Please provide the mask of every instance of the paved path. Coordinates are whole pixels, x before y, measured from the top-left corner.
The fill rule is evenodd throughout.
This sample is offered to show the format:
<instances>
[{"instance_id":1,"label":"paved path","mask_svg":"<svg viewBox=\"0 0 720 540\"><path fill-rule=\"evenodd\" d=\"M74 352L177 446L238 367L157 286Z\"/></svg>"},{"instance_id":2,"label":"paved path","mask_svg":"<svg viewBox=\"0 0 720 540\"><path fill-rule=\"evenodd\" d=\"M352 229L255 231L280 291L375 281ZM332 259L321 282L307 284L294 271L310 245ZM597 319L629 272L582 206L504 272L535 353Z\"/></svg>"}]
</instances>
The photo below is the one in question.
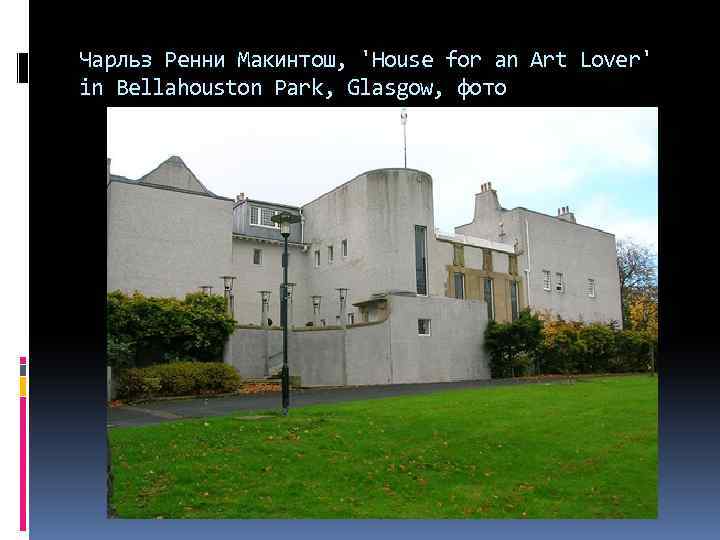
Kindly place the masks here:
<instances>
[{"instance_id":1,"label":"paved path","mask_svg":"<svg viewBox=\"0 0 720 540\"><path fill-rule=\"evenodd\" d=\"M185 418L196 418L225 415L242 410L264 410L281 409L281 394L277 392L263 394L247 395L237 395L214 398L199 398L179 400L165 400L138 404L137 406L125 406L110 408L108 416L108 426L115 427L140 426ZM425 394L440 391L474 388L485 388L503 385L560 382L544 380L505 380L466 381L449 383L433 383L331 388L299 389L291 390L291 408L317 404L327 404L348 401L373 399L407 395Z\"/></svg>"}]
</instances>

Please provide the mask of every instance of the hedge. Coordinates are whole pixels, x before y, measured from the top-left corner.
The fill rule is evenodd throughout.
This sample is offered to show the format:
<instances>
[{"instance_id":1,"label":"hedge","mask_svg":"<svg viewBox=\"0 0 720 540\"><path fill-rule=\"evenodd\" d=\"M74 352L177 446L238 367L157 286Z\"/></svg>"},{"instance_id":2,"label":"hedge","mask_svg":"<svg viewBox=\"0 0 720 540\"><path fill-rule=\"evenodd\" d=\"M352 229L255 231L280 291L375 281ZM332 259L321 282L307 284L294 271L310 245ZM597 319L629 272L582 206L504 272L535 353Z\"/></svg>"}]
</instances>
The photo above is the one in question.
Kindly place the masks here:
<instances>
[{"instance_id":1,"label":"hedge","mask_svg":"<svg viewBox=\"0 0 720 540\"><path fill-rule=\"evenodd\" d=\"M119 290L107 294L106 312L108 364L117 369L181 360L216 361L221 360L223 345L234 329L235 323L225 308L225 302L223 296L198 293L187 294L184 300L172 298L147 297L139 293L128 295Z\"/></svg>"},{"instance_id":2,"label":"hedge","mask_svg":"<svg viewBox=\"0 0 720 540\"><path fill-rule=\"evenodd\" d=\"M209 395L227 393L237 390L241 384L241 378L232 366L227 364L211 362L175 362L140 368L129 368L119 373L117 384L117 390L119 399L132 400L159 397L167 397L193 395Z\"/></svg>"},{"instance_id":3,"label":"hedge","mask_svg":"<svg viewBox=\"0 0 720 540\"><path fill-rule=\"evenodd\" d=\"M652 369L651 353L656 345L656 340L648 333L629 330L617 330L613 324L587 323L568 321L543 321L536 315L526 310L512 323L489 323L485 333L485 347L490 357L491 377L498 378L536 374L574 374L640 372Z\"/></svg>"}]
</instances>

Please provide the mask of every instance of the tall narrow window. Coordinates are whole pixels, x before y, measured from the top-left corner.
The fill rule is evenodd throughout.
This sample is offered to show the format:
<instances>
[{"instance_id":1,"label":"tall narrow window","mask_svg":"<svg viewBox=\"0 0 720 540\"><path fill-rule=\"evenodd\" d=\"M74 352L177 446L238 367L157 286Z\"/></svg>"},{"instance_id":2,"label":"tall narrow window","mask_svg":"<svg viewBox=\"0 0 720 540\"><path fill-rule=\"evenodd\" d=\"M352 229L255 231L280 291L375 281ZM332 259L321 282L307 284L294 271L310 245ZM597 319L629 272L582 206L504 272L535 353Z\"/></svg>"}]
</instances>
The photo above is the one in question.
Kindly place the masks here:
<instances>
[{"instance_id":1,"label":"tall narrow window","mask_svg":"<svg viewBox=\"0 0 720 540\"><path fill-rule=\"evenodd\" d=\"M347 321L348 325L353 325L354 323L354 314L352 313L348 313L347 316Z\"/></svg>"},{"instance_id":2,"label":"tall narrow window","mask_svg":"<svg viewBox=\"0 0 720 540\"><path fill-rule=\"evenodd\" d=\"M418 334L420 335L429 336L431 333L431 319L418 319Z\"/></svg>"},{"instance_id":3,"label":"tall narrow window","mask_svg":"<svg viewBox=\"0 0 720 540\"><path fill-rule=\"evenodd\" d=\"M488 271L493 271L492 259L492 255L491 250L484 248L482 249L483 261L483 270Z\"/></svg>"},{"instance_id":4,"label":"tall narrow window","mask_svg":"<svg viewBox=\"0 0 720 540\"><path fill-rule=\"evenodd\" d=\"M348 253L348 243L347 239L343 239L341 245L341 253L343 257L347 257Z\"/></svg>"},{"instance_id":5,"label":"tall narrow window","mask_svg":"<svg viewBox=\"0 0 720 540\"><path fill-rule=\"evenodd\" d=\"M256 206L251 206L250 209L250 224L253 225L259 225L259 216L260 208Z\"/></svg>"},{"instance_id":6,"label":"tall narrow window","mask_svg":"<svg viewBox=\"0 0 720 540\"><path fill-rule=\"evenodd\" d=\"M495 319L494 308L494 301L493 280L490 278L484 278L484 300L486 304L487 308L488 321Z\"/></svg>"},{"instance_id":7,"label":"tall narrow window","mask_svg":"<svg viewBox=\"0 0 720 540\"><path fill-rule=\"evenodd\" d=\"M510 292L511 308L512 322L518 319L519 310L518 307L518 283L513 280L510 284Z\"/></svg>"},{"instance_id":8,"label":"tall narrow window","mask_svg":"<svg viewBox=\"0 0 720 540\"><path fill-rule=\"evenodd\" d=\"M456 266L464 266L464 246L461 244L453 244L453 264Z\"/></svg>"},{"instance_id":9,"label":"tall narrow window","mask_svg":"<svg viewBox=\"0 0 720 540\"><path fill-rule=\"evenodd\" d=\"M509 273L512 275L517 275L518 273L517 256L515 255L509 255L509 261L508 259L509 269Z\"/></svg>"},{"instance_id":10,"label":"tall narrow window","mask_svg":"<svg viewBox=\"0 0 720 540\"><path fill-rule=\"evenodd\" d=\"M333 246L328 246L328 263L331 264L334 260L334 251Z\"/></svg>"},{"instance_id":11,"label":"tall narrow window","mask_svg":"<svg viewBox=\"0 0 720 540\"><path fill-rule=\"evenodd\" d=\"M315 250L314 253L314 265L316 268L320 267L320 252L319 250Z\"/></svg>"},{"instance_id":12,"label":"tall narrow window","mask_svg":"<svg viewBox=\"0 0 720 540\"><path fill-rule=\"evenodd\" d=\"M461 272L455 272L453 278L454 276L454 291L456 299L465 299L465 283L464 274Z\"/></svg>"},{"instance_id":13,"label":"tall narrow window","mask_svg":"<svg viewBox=\"0 0 720 540\"><path fill-rule=\"evenodd\" d=\"M543 270L543 289L547 291L551 291L551 274L549 270Z\"/></svg>"},{"instance_id":14,"label":"tall narrow window","mask_svg":"<svg viewBox=\"0 0 720 540\"><path fill-rule=\"evenodd\" d=\"M416 282L417 294L422 295L427 295L427 276L426 253L426 226L415 225L415 234L416 274Z\"/></svg>"},{"instance_id":15,"label":"tall narrow window","mask_svg":"<svg viewBox=\"0 0 720 540\"><path fill-rule=\"evenodd\" d=\"M256 265L262 265L262 250L260 249L254 249L253 252L253 264Z\"/></svg>"},{"instance_id":16,"label":"tall narrow window","mask_svg":"<svg viewBox=\"0 0 720 540\"><path fill-rule=\"evenodd\" d=\"M564 292L564 278L563 273L557 272L556 275L556 291L559 292Z\"/></svg>"},{"instance_id":17,"label":"tall narrow window","mask_svg":"<svg viewBox=\"0 0 720 540\"><path fill-rule=\"evenodd\" d=\"M591 299L596 297L596 284L595 279L589 278L588 281L588 295Z\"/></svg>"}]
</instances>

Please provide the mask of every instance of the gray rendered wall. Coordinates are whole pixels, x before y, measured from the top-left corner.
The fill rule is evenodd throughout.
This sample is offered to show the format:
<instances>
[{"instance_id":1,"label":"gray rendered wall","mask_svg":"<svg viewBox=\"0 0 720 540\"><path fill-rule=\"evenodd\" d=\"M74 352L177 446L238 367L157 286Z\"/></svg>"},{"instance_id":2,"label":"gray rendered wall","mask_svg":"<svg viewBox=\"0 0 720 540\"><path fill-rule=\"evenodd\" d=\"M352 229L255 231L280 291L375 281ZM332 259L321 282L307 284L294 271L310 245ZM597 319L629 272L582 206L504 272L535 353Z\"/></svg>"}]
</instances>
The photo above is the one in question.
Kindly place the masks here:
<instances>
[{"instance_id":1,"label":"gray rendered wall","mask_svg":"<svg viewBox=\"0 0 720 540\"><path fill-rule=\"evenodd\" d=\"M374 293L392 290L415 290L414 224L426 226L430 245L434 228L433 220L432 179L427 173L410 169L383 169L364 173L304 206L305 224L305 242L310 244L308 262L308 293L323 295L321 314L332 324L339 311L336 287L349 287L348 308L354 302L367 299ZM328 265L327 248L330 244L334 246L335 261ZM341 254L341 242L344 238L348 240L348 256L344 259ZM321 266L314 269L314 250L320 250Z\"/></svg>"},{"instance_id":2,"label":"gray rendered wall","mask_svg":"<svg viewBox=\"0 0 720 540\"><path fill-rule=\"evenodd\" d=\"M569 320L602 321L621 321L619 284L614 235L603 231L521 208L502 210L495 191L491 190L476 195L474 221L456 228L456 233L471 235L512 244L517 240L523 252L518 258L518 269L527 288L527 275L524 270L530 268L529 301L533 309L550 312ZM555 272L562 272L565 279L565 292L559 293L554 290ZM551 291L544 291L542 270L550 270L553 286ZM589 298L587 292L587 278L596 279L597 298ZM503 222L505 237L499 237L499 222ZM528 230L530 243L530 262L528 263L527 234Z\"/></svg>"},{"instance_id":3,"label":"gray rendered wall","mask_svg":"<svg viewBox=\"0 0 720 540\"><path fill-rule=\"evenodd\" d=\"M490 379L489 366L483 346L483 334L487 324L486 305L480 301L458 300L448 298L392 296L390 313L393 383L432 382L462 380ZM420 318L431 319L431 336L418 336L418 322Z\"/></svg>"},{"instance_id":4,"label":"gray rendered wall","mask_svg":"<svg viewBox=\"0 0 720 540\"><path fill-rule=\"evenodd\" d=\"M196 291L201 284L212 284L216 291L222 291L222 281L219 276L229 273L231 269L232 201L208 196L122 182L111 182L108 188L108 223L107 284L108 290L140 291L147 295L183 297L186 293Z\"/></svg>"},{"instance_id":5,"label":"gray rendered wall","mask_svg":"<svg viewBox=\"0 0 720 540\"><path fill-rule=\"evenodd\" d=\"M391 384L393 380L392 367L390 351L390 323L386 321L382 323L348 328L346 340L347 380L347 385L374 385Z\"/></svg>"},{"instance_id":6,"label":"gray rendered wall","mask_svg":"<svg viewBox=\"0 0 720 540\"><path fill-rule=\"evenodd\" d=\"M282 279L282 258L283 246L275 244L257 242L250 240L234 238L232 242L232 274L238 277L235 288L235 316L238 324L260 324L261 301L258 290L271 290L269 316L275 324L280 324L280 312L279 289ZM290 246L289 254L288 280L297 284L294 291L293 314L295 325L302 326L312 319L312 305L306 277L308 254L297 247ZM253 265L253 249L262 249L262 265Z\"/></svg>"}]
</instances>

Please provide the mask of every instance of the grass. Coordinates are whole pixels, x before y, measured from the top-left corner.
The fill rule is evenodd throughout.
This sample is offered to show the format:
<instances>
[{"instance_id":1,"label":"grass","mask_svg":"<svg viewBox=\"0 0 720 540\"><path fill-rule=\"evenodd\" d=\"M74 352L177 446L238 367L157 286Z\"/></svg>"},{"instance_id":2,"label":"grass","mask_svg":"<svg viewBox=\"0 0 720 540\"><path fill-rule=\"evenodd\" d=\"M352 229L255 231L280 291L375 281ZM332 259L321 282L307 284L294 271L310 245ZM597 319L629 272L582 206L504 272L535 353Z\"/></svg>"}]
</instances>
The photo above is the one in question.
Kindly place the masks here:
<instances>
[{"instance_id":1,"label":"grass","mask_svg":"<svg viewBox=\"0 0 720 540\"><path fill-rule=\"evenodd\" d=\"M115 487L114 503L120 518L657 518L657 378L644 376L593 379L572 384L542 384L452 391L425 395L291 409L291 416L241 420L240 415L259 414L245 412L230 416L172 422L145 427L110 430Z\"/></svg>"}]
</instances>

